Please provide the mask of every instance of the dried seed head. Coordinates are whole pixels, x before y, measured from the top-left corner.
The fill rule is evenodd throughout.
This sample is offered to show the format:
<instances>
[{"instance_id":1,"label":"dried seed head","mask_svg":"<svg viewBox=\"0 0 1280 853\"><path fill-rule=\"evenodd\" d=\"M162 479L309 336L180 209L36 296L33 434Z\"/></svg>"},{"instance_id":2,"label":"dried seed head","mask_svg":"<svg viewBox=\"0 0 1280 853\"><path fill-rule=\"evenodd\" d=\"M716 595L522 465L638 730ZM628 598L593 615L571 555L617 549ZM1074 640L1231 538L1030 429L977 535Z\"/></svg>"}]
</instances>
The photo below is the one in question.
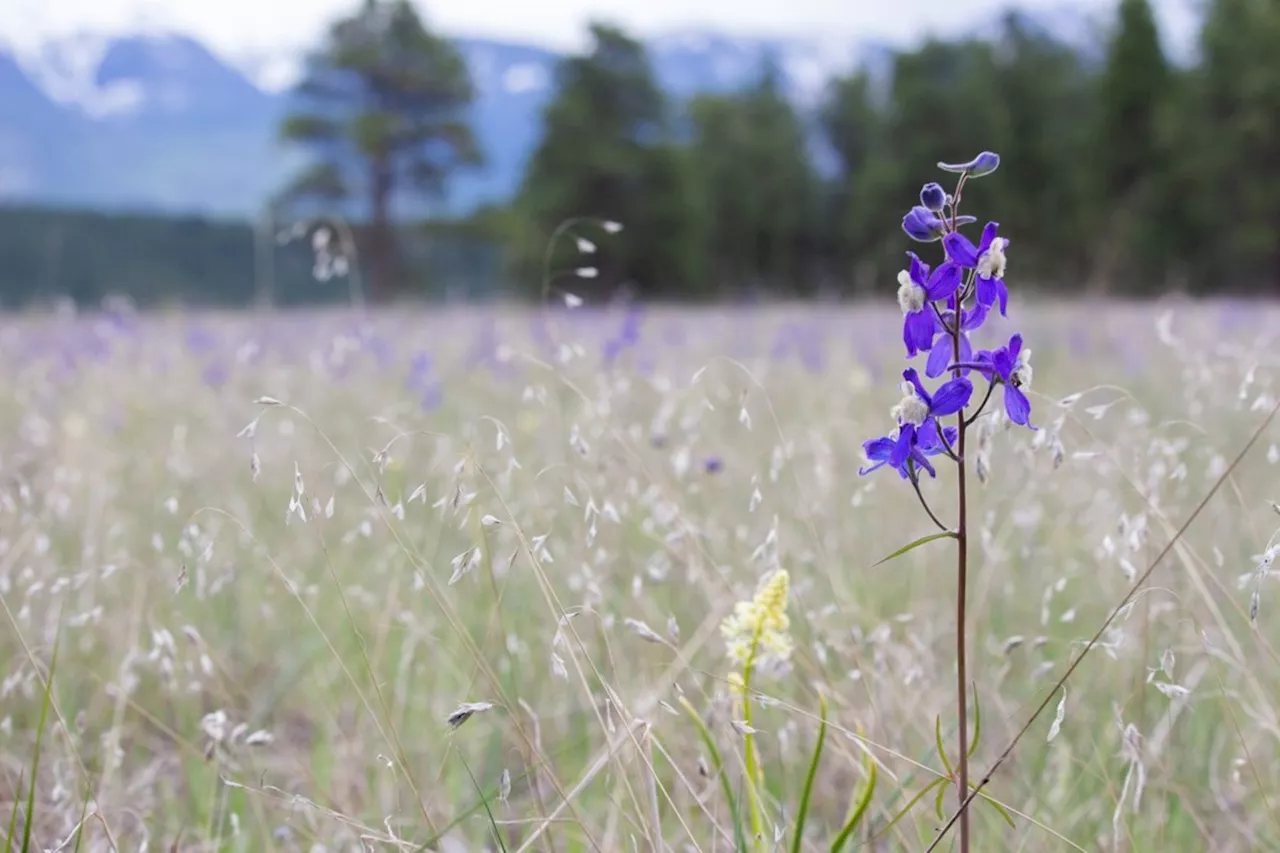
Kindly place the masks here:
<instances>
[{"instance_id":1,"label":"dried seed head","mask_svg":"<svg viewBox=\"0 0 1280 853\"><path fill-rule=\"evenodd\" d=\"M631 618L626 618L623 623L634 633L645 641L660 644L665 644L663 638L651 629L645 622Z\"/></svg>"},{"instance_id":2,"label":"dried seed head","mask_svg":"<svg viewBox=\"0 0 1280 853\"><path fill-rule=\"evenodd\" d=\"M447 716L446 721L451 728L456 729L477 713L481 713L489 710L494 707L493 703L483 702L471 702L463 703L456 709Z\"/></svg>"}]
</instances>

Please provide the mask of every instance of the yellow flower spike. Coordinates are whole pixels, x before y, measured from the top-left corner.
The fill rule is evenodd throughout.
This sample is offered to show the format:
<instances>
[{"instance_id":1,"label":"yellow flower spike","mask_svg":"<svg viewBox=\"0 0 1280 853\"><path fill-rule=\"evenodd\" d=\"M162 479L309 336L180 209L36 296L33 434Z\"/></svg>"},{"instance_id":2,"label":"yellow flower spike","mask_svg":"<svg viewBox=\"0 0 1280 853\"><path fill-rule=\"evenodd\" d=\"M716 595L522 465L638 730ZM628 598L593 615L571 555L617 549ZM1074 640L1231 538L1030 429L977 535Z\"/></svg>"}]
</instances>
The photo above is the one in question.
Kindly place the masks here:
<instances>
[{"instance_id":1,"label":"yellow flower spike","mask_svg":"<svg viewBox=\"0 0 1280 853\"><path fill-rule=\"evenodd\" d=\"M789 619L786 613L789 589L789 576L786 570L778 570L766 578L752 599L737 603L733 613L721 624L721 631L726 641L726 650L731 661L744 666L758 662L787 660L793 651L793 642L789 632Z\"/></svg>"},{"instance_id":2,"label":"yellow flower spike","mask_svg":"<svg viewBox=\"0 0 1280 853\"><path fill-rule=\"evenodd\" d=\"M789 590L789 574L780 569L765 578L751 600L738 603L731 615L720 625L730 660L741 666L741 676L734 672L729 678L732 691L741 700L748 807L752 835L758 849L765 849L763 807L760 792L764 785L764 772L757 755L751 723L750 687L753 670L757 664L782 663L790 657L793 647L786 610Z\"/></svg>"}]
</instances>

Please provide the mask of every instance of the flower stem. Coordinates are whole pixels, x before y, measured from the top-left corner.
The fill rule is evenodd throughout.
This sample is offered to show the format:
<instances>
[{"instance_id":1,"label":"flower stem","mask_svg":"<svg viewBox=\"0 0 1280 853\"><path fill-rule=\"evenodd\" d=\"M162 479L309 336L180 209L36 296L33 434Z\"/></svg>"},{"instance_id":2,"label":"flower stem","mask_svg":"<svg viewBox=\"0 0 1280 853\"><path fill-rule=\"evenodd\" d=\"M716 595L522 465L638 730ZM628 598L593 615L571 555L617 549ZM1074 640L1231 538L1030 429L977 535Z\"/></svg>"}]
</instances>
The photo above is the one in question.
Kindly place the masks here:
<instances>
[{"instance_id":1,"label":"flower stem","mask_svg":"<svg viewBox=\"0 0 1280 853\"><path fill-rule=\"evenodd\" d=\"M925 499L919 485L918 478L914 476L910 480L922 506L929 517L941 531L946 531L949 529L939 520Z\"/></svg>"},{"instance_id":2,"label":"flower stem","mask_svg":"<svg viewBox=\"0 0 1280 853\"><path fill-rule=\"evenodd\" d=\"M750 826L754 849L762 849L764 835L763 818L763 806L759 789L762 779L762 775L757 758L752 728L750 688L755 658L763 628L763 621L756 625L749 654L743 668L742 688L742 701L744 732L744 760L747 779L747 789Z\"/></svg>"},{"instance_id":3,"label":"flower stem","mask_svg":"<svg viewBox=\"0 0 1280 853\"><path fill-rule=\"evenodd\" d=\"M983 412L992 395L996 383L992 380L988 385L986 393L983 399L973 414L963 422L966 427L973 424Z\"/></svg>"},{"instance_id":4,"label":"flower stem","mask_svg":"<svg viewBox=\"0 0 1280 853\"><path fill-rule=\"evenodd\" d=\"M959 853L970 853L970 827L968 810L963 807L969 787L967 686L968 682L966 651L967 547L968 541L965 445L968 425L963 409L956 414L958 431L957 448L957 520L956 535L957 557L956 635L958 737L960 742L956 767L957 801L962 809L959 822ZM958 302L952 338L954 361L960 362L963 304ZM957 205L963 182L963 176L956 192ZM956 368L953 376L960 377L963 371Z\"/></svg>"}]
</instances>

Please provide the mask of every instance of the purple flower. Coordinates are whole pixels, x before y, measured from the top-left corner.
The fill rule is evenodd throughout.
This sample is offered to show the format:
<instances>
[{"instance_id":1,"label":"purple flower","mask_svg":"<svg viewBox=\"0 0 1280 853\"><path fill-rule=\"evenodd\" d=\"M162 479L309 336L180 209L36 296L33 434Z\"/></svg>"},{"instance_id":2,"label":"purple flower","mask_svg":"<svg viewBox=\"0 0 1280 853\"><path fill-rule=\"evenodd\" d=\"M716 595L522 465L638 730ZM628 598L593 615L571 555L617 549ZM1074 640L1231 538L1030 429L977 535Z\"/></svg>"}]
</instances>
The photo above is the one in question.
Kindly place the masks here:
<instances>
[{"instance_id":1,"label":"purple flower","mask_svg":"<svg viewBox=\"0 0 1280 853\"><path fill-rule=\"evenodd\" d=\"M993 351L983 350L977 353L973 362L967 365L986 376L992 382L997 382L1002 385L1006 413L1012 422L1033 429L1037 429L1029 423L1030 403L1022 389L1030 386L1033 375L1030 359L1031 348L1024 348L1021 334L1014 334L1006 345Z\"/></svg>"},{"instance_id":2,"label":"purple flower","mask_svg":"<svg viewBox=\"0 0 1280 853\"><path fill-rule=\"evenodd\" d=\"M944 384L931 396L923 385L915 368L907 368L902 374L906 381L902 384L903 398L894 408L893 413L900 425L898 438L890 462L896 469L905 463L918 439L916 434L937 418L957 413L968 403L973 391L972 383L966 378L955 378Z\"/></svg>"},{"instance_id":3,"label":"purple flower","mask_svg":"<svg viewBox=\"0 0 1280 853\"><path fill-rule=\"evenodd\" d=\"M949 221L945 221L930 209L922 205L916 205L903 217L902 226L905 233L912 239L918 242L935 242L941 239L949 226ZM968 215L955 217L955 227L976 222L976 218Z\"/></svg>"},{"instance_id":4,"label":"purple flower","mask_svg":"<svg viewBox=\"0 0 1280 853\"><path fill-rule=\"evenodd\" d=\"M931 212L938 213L944 209L947 201L947 195L944 189L936 182L930 182L923 186L920 193L920 197L921 205Z\"/></svg>"},{"instance_id":5,"label":"purple flower","mask_svg":"<svg viewBox=\"0 0 1280 853\"><path fill-rule=\"evenodd\" d=\"M941 218L924 206L916 205L904 217L902 221L902 227L905 233L912 239L918 242L933 242L941 239L945 229L945 224Z\"/></svg>"},{"instance_id":6,"label":"purple flower","mask_svg":"<svg viewBox=\"0 0 1280 853\"><path fill-rule=\"evenodd\" d=\"M935 378L945 373L954 360L962 363L972 361L973 357L973 350L968 333L981 327L988 315L988 308L979 304L971 309L963 309L961 313L960 352L960 359L954 359L954 348L949 335L949 328L954 324L955 310L953 297L950 301L951 308L934 318L934 334L943 336L933 342L925 371L927 377ZM967 373L970 368L964 367L961 374Z\"/></svg>"},{"instance_id":7,"label":"purple flower","mask_svg":"<svg viewBox=\"0 0 1280 853\"><path fill-rule=\"evenodd\" d=\"M914 444L908 458L917 470L923 469L932 477L936 477L936 471L927 458L945 452L945 445L938 439L937 421L929 421L916 432ZM863 443L864 453L868 461L875 464L859 468L859 475L864 476L890 463L899 438L896 434L867 441ZM954 427L944 427L944 432L947 446L953 446L958 440L958 430ZM895 468L903 479L911 478L910 466L905 462Z\"/></svg>"},{"instance_id":8,"label":"purple flower","mask_svg":"<svg viewBox=\"0 0 1280 853\"><path fill-rule=\"evenodd\" d=\"M944 236L944 246L950 259L964 268L976 270L976 297L978 304L990 308L998 299L1002 316L1006 316L1008 292L1003 280L1006 267L1005 251L1009 241L996 235L1000 224L990 221L985 227L979 245L975 246L967 237L957 231Z\"/></svg>"},{"instance_id":9,"label":"purple flower","mask_svg":"<svg viewBox=\"0 0 1280 853\"><path fill-rule=\"evenodd\" d=\"M967 173L968 177L973 178L981 177L993 173L999 167L1000 157L996 152L984 151L971 160L965 163L952 164L941 162L936 163L938 168L953 173Z\"/></svg>"},{"instance_id":10,"label":"purple flower","mask_svg":"<svg viewBox=\"0 0 1280 853\"><path fill-rule=\"evenodd\" d=\"M903 337L908 357L914 357L918 352L928 350L932 344L935 328L936 318L930 303L948 299L956 293L961 281L961 270L955 263L945 262L930 274L930 266L919 259L914 252L908 252L910 268L899 273L898 301L904 315Z\"/></svg>"}]
</instances>

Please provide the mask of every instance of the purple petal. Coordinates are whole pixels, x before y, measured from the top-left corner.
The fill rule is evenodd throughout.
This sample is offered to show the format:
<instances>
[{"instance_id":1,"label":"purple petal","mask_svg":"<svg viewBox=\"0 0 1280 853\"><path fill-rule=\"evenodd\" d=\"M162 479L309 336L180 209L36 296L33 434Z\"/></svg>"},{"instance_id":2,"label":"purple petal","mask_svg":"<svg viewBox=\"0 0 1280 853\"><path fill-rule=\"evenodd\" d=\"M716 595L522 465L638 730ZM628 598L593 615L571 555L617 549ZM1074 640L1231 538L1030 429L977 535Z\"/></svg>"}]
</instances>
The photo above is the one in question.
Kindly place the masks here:
<instances>
[{"instance_id":1,"label":"purple petal","mask_svg":"<svg viewBox=\"0 0 1280 853\"><path fill-rule=\"evenodd\" d=\"M945 338L938 341L931 351L926 366L926 375L932 379L942 375L952 360L952 344L950 340Z\"/></svg>"},{"instance_id":2,"label":"purple petal","mask_svg":"<svg viewBox=\"0 0 1280 853\"><path fill-rule=\"evenodd\" d=\"M932 346L934 333L934 325L931 311L923 310L907 314L904 321L904 339L906 343L909 357L914 356L917 352L929 350Z\"/></svg>"},{"instance_id":3,"label":"purple petal","mask_svg":"<svg viewBox=\"0 0 1280 853\"><path fill-rule=\"evenodd\" d=\"M903 378L912 384L918 396L927 404L932 406L934 400L923 385L920 379L917 371L913 368L908 368L903 371Z\"/></svg>"},{"instance_id":4,"label":"purple petal","mask_svg":"<svg viewBox=\"0 0 1280 853\"><path fill-rule=\"evenodd\" d=\"M890 456L889 464L896 468L901 468L911 454L915 432L914 424L903 424Z\"/></svg>"},{"instance_id":5,"label":"purple petal","mask_svg":"<svg viewBox=\"0 0 1280 853\"><path fill-rule=\"evenodd\" d=\"M940 441L938 433L938 425L936 419L930 418L921 425L917 431L917 447L921 450L927 453L930 449L940 446Z\"/></svg>"},{"instance_id":6,"label":"purple petal","mask_svg":"<svg viewBox=\"0 0 1280 853\"><path fill-rule=\"evenodd\" d=\"M968 403L973 391L973 384L967 378L957 378L949 381L939 388L935 394L930 410L934 416L946 416L960 411Z\"/></svg>"},{"instance_id":7,"label":"purple petal","mask_svg":"<svg viewBox=\"0 0 1280 853\"><path fill-rule=\"evenodd\" d=\"M1007 347L1002 347L993 353L992 361L995 372L1000 378L1006 382L1010 381L1012 371L1016 361L1011 357Z\"/></svg>"},{"instance_id":8,"label":"purple petal","mask_svg":"<svg viewBox=\"0 0 1280 853\"><path fill-rule=\"evenodd\" d=\"M934 272L925 288L927 296L930 301L937 301L949 298L957 291L960 285L962 276L961 268L953 262L943 262Z\"/></svg>"},{"instance_id":9,"label":"purple petal","mask_svg":"<svg viewBox=\"0 0 1280 853\"><path fill-rule=\"evenodd\" d=\"M965 312L962 328L967 331L973 331L981 327L985 321L988 314L988 307L980 303L972 309Z\"/></svg>"},{"instance_id":10,"label":"purple petal","mask_svg":"<svg viewBox=\"0 0 1280 853\"><path fill-rule=\"evenodd\" d=\"M1004 390L1004 401L1007 415L1012 422L1024 426L1029 426L1030 403L1024 393L1018 388L1012 385L1006 384Z\"/></svg>"},{"instance_id":11,"label":"purple petal","mask_svg":"<svg viewBox=\"0 0 1280 853\"><path fill-rule=\"evenodd\" d=\"M994 281L997 291L1001 316L1007 316L1008 289L1002 279L995 279Z\"/></svg>"},{"instance_id":12,"label":"purple petal","mask_svg":"<svg viewBox=\"0 0 1280 853\"><path fill-rule=\"evenodd\" d=\"M953 232L946 235L943 239L944 247L949 258L956 263L965 268L972 268L977 266L978 251L970 239L958 232Z\"/></svg>"},{"instance_id":13,"label":"purple petal","mask_svg":"<svg viewBox=\"0 0 1280 853\"><path fill-rule=\"evenodd\" d=\"M890 459L896 440L886 437L874 438L863 443L864 452L869 460L884 462Z\"/></svg>"},{"instance_id":14,"label":"purple petal","mask_svg":"<svg viewBox=\"0 0 1280 853\"><path fill-rule=\"evenodd\" d=\"M1021 333L1014 333L1011 337L1007 346L1008 353L1013 363L1016 363L1023 345L1023 339Z\"/></svg>"},{"instance_id":15,"label":"purple petal","mask_svg":"<svg viewBox=\"0 0 1280 853\"><path fill-rule=\"evenodd\" d=\"M975 294L978 307L986 311L994 304L998 296L998 292L993 279L979 276L976 280Z\"/></svg>"},{"instance_id":16,"label":"purple petal","mask_svg":"<svg viewBox=\"0 0 1280 853\"><path fill-rule=\"evenodd\" d=\"M999 222L988 222L984 228L979 246L979 255L987 251L998 234Z\"/></svg>"},{"instance_id":17,"label":"purple petal","mask_svg":"<svg viewBox=\"0 0 1280 853\"><path fill-rule=\"evenodd\" d=\"M895 440L885 437L870 440L863 443L864 452L868 460L876 464L859 468L859 475L864 476L874 471L888 463L895 445Z\"/></svg>"},{"instance_id":18,"label":"purple petal","mask_svg":"<svg viewBox=\"0 0 1280 853\"><path fill-rule=\"evenodd\" d=\"M911 280L918 285L922 287L926 287L930 272L930 266L926 263L922 262L914 252L908 251L907 254L910 259L910 267L909 272Z\"/></svg>"},{"instance_id":19,"label":"purple petal","mask_svg":"<svg viewBox=\"0 0 1280 853\"><path fill-rule=\"evenodd\" d=\"M936 471L933 466L923 454L917 452L912 457L916 463L918 468L925 470L931 477L936 478Z\"/></svg>"},{"instance_id":20,"label":"purple petal","mask_svg":"<svg viewBox=\"0 0 1280 853\"><path fill-rule=\"evenodd\" d=\"M960 357L959 362L963 363L972 361L972 347L969 338L967 334L962 333L960 340ZM962 368L962 375L967 374L970 368Z\"/></svg>"}]
</instances>

